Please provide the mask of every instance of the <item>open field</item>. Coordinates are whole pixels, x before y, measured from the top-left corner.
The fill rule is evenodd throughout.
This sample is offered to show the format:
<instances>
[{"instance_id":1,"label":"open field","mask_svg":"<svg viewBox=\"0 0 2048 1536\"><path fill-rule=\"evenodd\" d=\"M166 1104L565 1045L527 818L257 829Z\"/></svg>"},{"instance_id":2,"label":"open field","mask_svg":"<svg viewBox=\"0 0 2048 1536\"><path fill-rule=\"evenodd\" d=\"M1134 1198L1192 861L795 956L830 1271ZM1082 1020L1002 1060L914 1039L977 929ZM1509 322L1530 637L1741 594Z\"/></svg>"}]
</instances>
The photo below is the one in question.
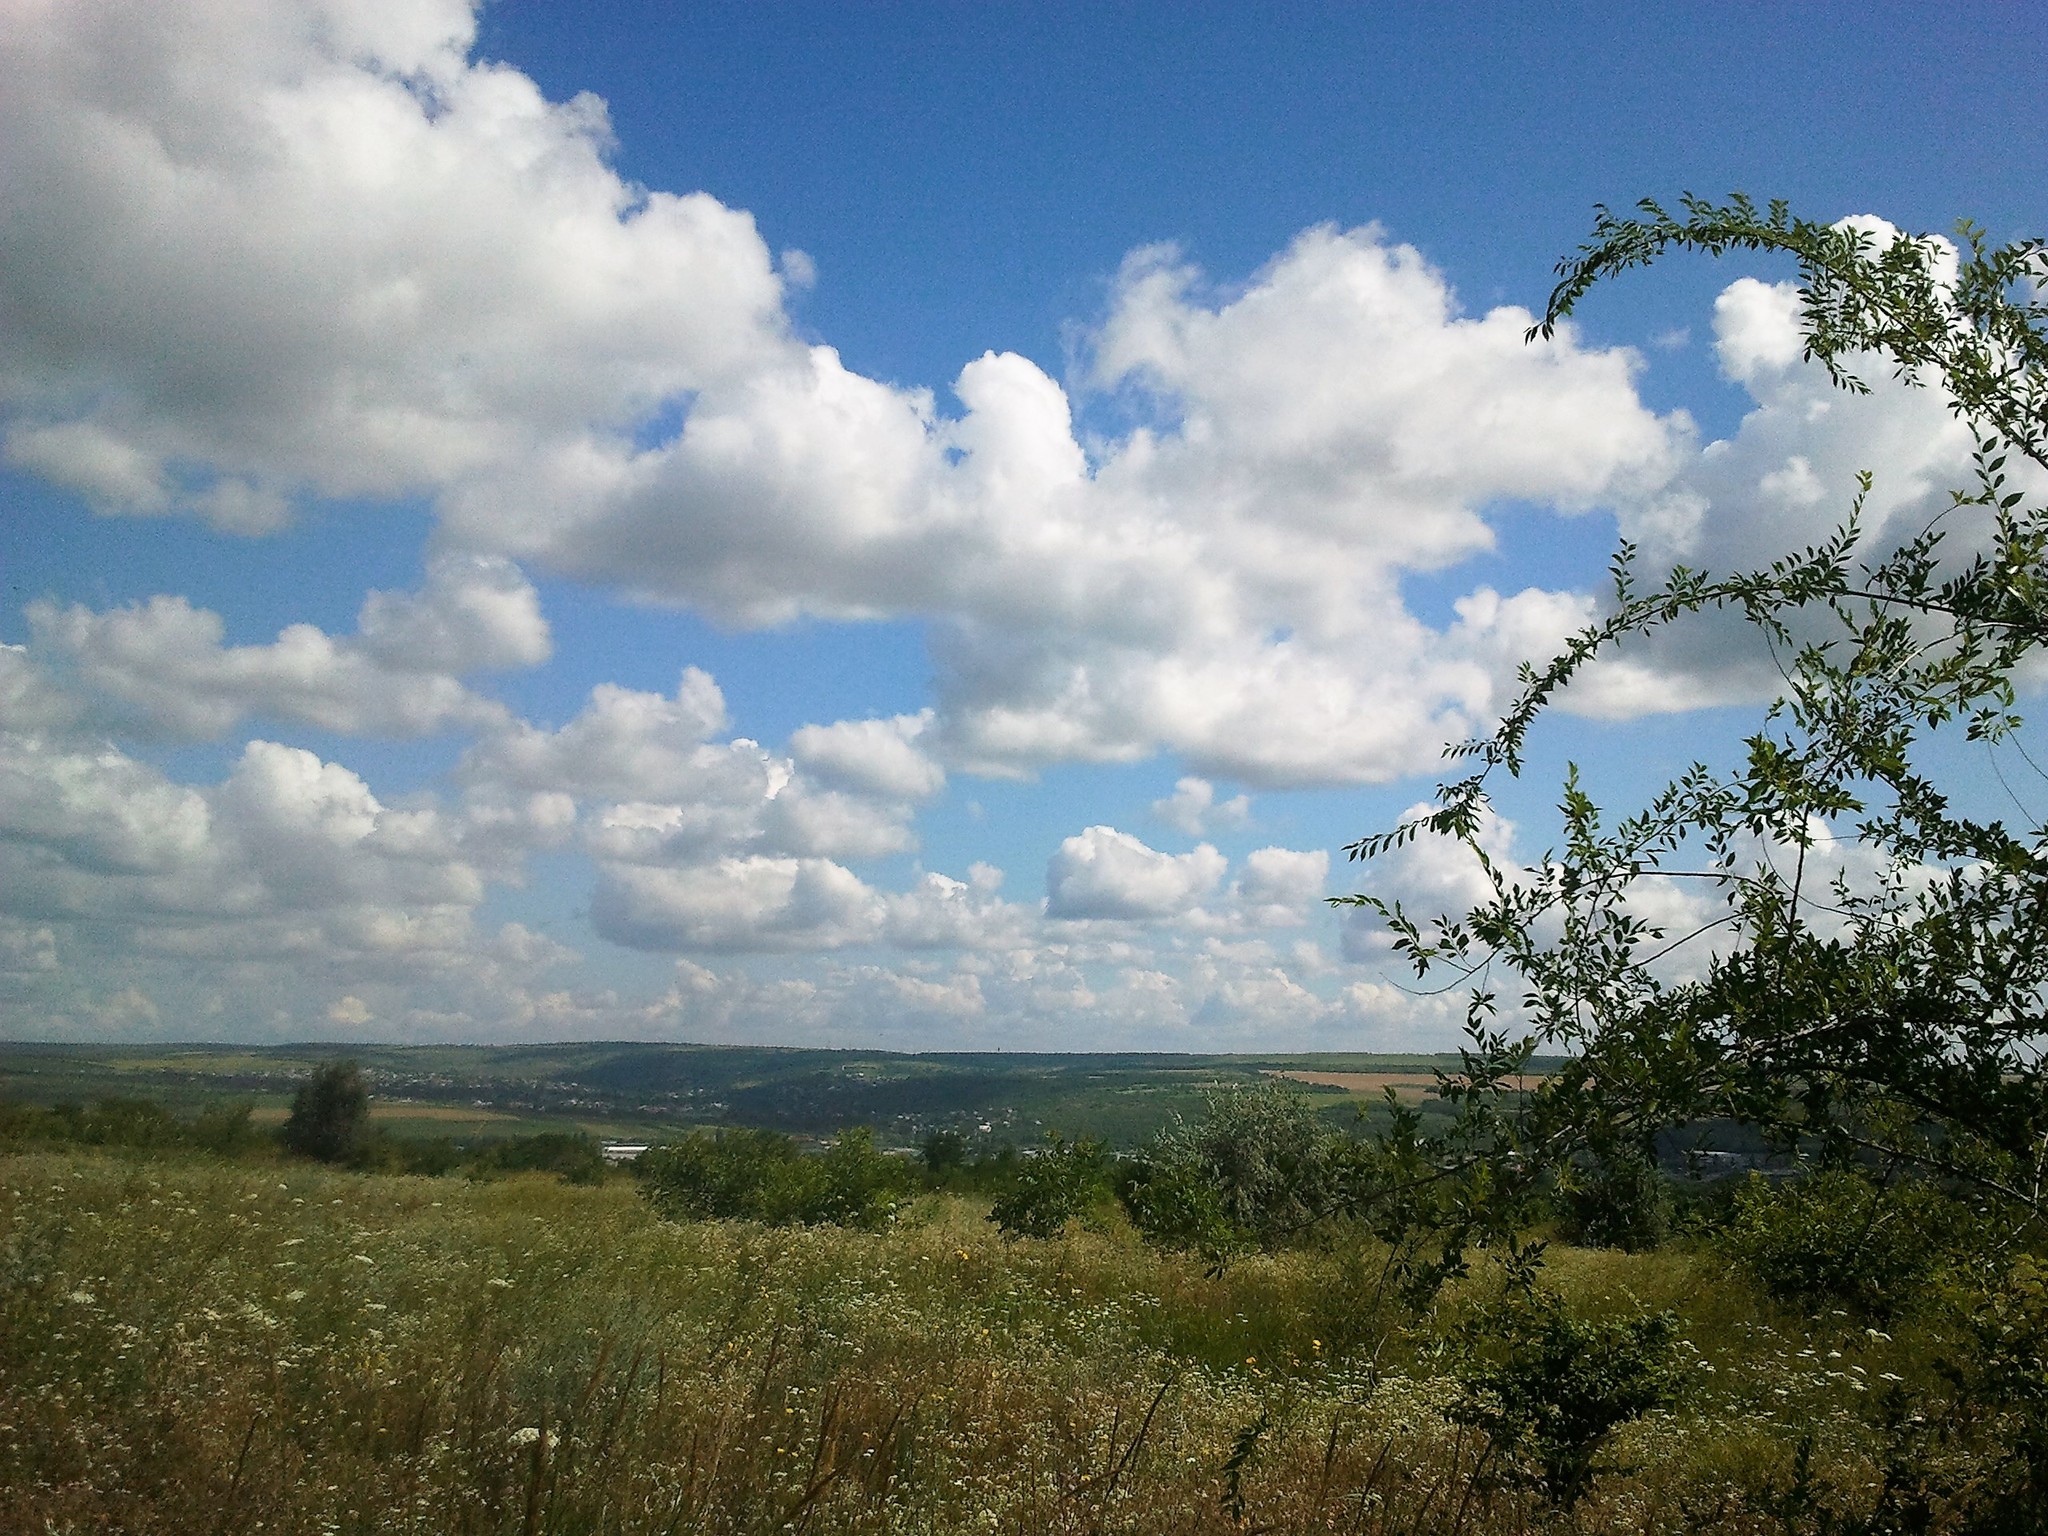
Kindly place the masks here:
<instances>
[{"instance_id":1,"label":"open field","mask_svg":"<svg viewBox=\"0 0 2048 1536\"><path fill-rule=\"evenodd\" d=\"M69 1152L0 1159L0 1530L500 1533L505 1532L1527 1532L1561 1528L1530 1491L1488 1482L1483 1437L1444 1416L1456 1395L1444 1341L1498 1283L1485 1267L1429 1314L1406 1315L1377 1291L1379 1252L1369 1243L1241 1260L1224 1271L1142 1246L1111 1216L1050 1241L1001 1239L974 1200L926 1195L881 1233L657 1220L626 1179L577 1190L540 1176L487 1182L342 1174L309 1165ZM1904 1323L1885 1333L1782 1314L1708 1251L1613 1254L1555 1247L1548 1278L1588 1315L1674 1311L1690 1378L1676 1407L1625 1425L1568 1528L1594 1532L1806 1530L1774 1510L1868 1508L1878 1476L1869 1407L1881 1379L1929 1380L1927 1334Z\"/></svg>"}]
</instances>

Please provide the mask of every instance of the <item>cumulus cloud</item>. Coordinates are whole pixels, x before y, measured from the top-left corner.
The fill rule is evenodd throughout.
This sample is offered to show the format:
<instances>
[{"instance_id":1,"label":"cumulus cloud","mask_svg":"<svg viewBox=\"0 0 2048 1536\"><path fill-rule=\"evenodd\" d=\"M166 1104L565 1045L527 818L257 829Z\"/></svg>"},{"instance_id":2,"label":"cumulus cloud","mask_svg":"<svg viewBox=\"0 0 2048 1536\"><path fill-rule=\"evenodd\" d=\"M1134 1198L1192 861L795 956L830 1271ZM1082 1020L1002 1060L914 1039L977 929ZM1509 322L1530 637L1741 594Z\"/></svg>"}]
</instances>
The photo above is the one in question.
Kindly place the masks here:
<instances>
[{"instance_id":1,"label":"cumulus cloud","mask_svg":"<svg viewBox=\"0 0 2048 1536\"><path fill-rule=\"evenodd\" d=\"M1628 352L1523 343L1524 311L1468 315L1424 258L1373 229L1309 231L1239 292L1219 295L1163 247L1129 260L1087 358L1086 388L1124 394L1146 424L1084 448L1066 391L1026 358L989 353L959 372L953 416L931 394L867 379L791 332L776 264L748 217L703 196L640 191L611 170L600 102L551 103L516 69L472 61L473 17L465 5L196 2L48 9L0 50L0 178L14 211L0 251L0 406L13 459L118 511L193 513L241 529L275 523L293 496L431 495L449 548L515 557L739 624L916 614L932 621L939 697L928 721L791 743L825 782L912 799L934 791L938 761L994 772L1178 750L1199 773L1269 784L1380 779L1411 770L1493 706L1509 645L1466 624L1440 635L1405 610L1399 580L1491 545L1482 507L1512 499L1581 509L1659 482L1683 433L1636 400ZM480 604L458 615L383 604L365 612L362 643L387 659L424 639L483 665L539 654Z\"/></svg>"},{"instance_id":2,"label":"cumulus cloud","mask_svg":"<svg viewBox=\"0 0 2048 1536\"><path fill-rule=\"evenodd\" d=\"M479 670L539 664L550 654L550 636L533 588L510 563L494 558L444 558L431 563L425 588L415 593L372 592L362 607L357 636L336 639L310 624L291 625L268 645L226 646L224 618L176 596L159 596L109 612L37 601L26 609L35 647L89 697L108 724L149 735L191 739L220 738L249 716L304 722L343 734L415 735L500 724L507 716L502 706L469 690L459 678Z\"/></svg>"},{"instance_id":3,"label":"cumulus cloud","mask_svg":"<svg viewBox=\"0 0 2048 1536\"><path fill-rule=\"evenodd\" d=\"M1153 850L1135 837L1106 826L1095 826L1064 840L1048 864L1046 916L1057 919L1158 919L1187 911L1217 886L1227 867L1227 860L1213 847L1204 843L1188 854L1170 855Z\"/></svg>"},{"instance_id":4,"label":"cumulus cloud","mask_svg":"<svg viewBox=\"0 0 2048 1536\"><path fill-rule=\"evenodd\" d=\"M1359 866L1359 887L1389 903L1399 902L1418 922L1441 914L1461 916L1492 896L1493 889L1479 861L1467 846L1455 840L1424 834ZM1383 963L1392 957L1392 941L1381 918L1367 908L1348 908L1342 922L1342 946L1346 959ZM1490 860L1511 877L1520 868L1515 847L1516 824L1490 810L1485 812L1478 842ZM1413 821L1430 813L1435 807L1420 802L1403 812L1398 822Z\"/></svg>"},{"instance_id":5,"label":"cumulus cloud","mask_svg":"<svg viewBox=\"0 0 2048 1536\"><path fill-rule=\"evenodd\" d=\"M909 801L927 799L945 786L944 769L914 744L932 722L931 710L914 715L803 726L790 737L790 752L800 768L828 785L842 785L873 796Z\"/></svg>"},{"instance_id":6,"label":"cumulus cloud","mask_svg":"<svg viewBox=\"0 0 2048 1536\"><path fill-rule=\"evenodd\" d=\"M1250 802L1248 795L1242 794L1218 802L1213 784L1199 777L1187 776L1178 780L1172 795L1152 802L1151 810L1159 819L1190 836L1202 836L1212 825L1240 825L1249 818Z\"/></svg>"},{"instance_id":7,"label":"cumulus cloud","mask_svg":"<svg viewBox=\"0 0 2048 1536\"><path fill-rule=\"evenodd\" d=\"M465 2L258 5L242 0L170 5L131 1L86 7L30 3L0 35L0 178L11 210L0 237L0 384L10 457L118 512L191 512L239 532L275 526L293 494L384 495L438 487L477 467L630 423L784 340L780 280L751 220L705 196L640 191L606 166L606 113L593 96L552 104L517 70L470 61L474 8Z\"/></svg>"},{"instance_id":8,"label":"cumulus cloud","mask_svg":"<svg viewBox=\"0 0 2048 1536\"><path fill-rule=\"evenodd\" d=\"M1295 850L1268 846L1249 853L1231 893L1248 921L1259 927L1298 925L1306 920L1309 911L1323 896L1329 869L1329 856L1326 850Z\"/></svg>"}]
</instances>

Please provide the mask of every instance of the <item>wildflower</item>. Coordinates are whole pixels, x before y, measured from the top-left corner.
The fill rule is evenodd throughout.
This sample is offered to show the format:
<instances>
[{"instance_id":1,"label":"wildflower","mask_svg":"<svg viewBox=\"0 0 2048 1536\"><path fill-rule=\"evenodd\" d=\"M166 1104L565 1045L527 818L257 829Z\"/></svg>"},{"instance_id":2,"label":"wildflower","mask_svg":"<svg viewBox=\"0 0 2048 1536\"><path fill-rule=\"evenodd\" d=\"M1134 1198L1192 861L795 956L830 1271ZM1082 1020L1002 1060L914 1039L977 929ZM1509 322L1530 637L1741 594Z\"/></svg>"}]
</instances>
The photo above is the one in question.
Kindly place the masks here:
<instances>
[{"instance_id":1,"label":"wildflower","mask_svg":"<svg viewBox=\"0 0 2048 1536\"><path fill-rule=\"evenodd\" d=\"M78 1305L92 1305L96 1299L93 1293L81 1288L68 1293L67 1300Z\"/></svg>"},{"instance_id":2,"label":"wildflower","mask_svg":"<svg viewBox=\"0 0 2048 1536\"><path fill-rule=\"evenodd\" d=\"M511 1443L516 1447L530 1446L540 1441L541 1437L540 1429L531 1425L514 1430L510 1437Z\"/></svg>"}]
</instances>

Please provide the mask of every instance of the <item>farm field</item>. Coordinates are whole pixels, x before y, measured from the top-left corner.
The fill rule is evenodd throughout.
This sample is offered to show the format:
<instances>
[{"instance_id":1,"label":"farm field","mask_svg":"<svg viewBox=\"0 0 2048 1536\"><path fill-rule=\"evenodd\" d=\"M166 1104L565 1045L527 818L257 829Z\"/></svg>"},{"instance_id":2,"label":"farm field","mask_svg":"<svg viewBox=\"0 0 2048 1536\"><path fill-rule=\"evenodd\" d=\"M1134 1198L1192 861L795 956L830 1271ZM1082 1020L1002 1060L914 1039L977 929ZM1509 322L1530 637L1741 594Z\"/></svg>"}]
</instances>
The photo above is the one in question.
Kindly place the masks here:
<instances>
[{"instance_id":1,"label":"farm field","mask_svg":"<svg viewBox=\"0 0 2048 1536\"><path fill-rule=\"evenodd\" d=\"M25 1531L644 1532L1766 1531L1819 1529L1817 1510L1853 1517L1877 1497L1884 1448L1872 1404L1895 1383L1932 1386L1939 1325L1906 1319L1880 1331L1835 1315L1807 1321L1770 1303L1709 1247L1635 1254L1552 1247L1545 1281L1580 1315L1629 1319L1670 1310L1686 1378L1672 1404L1621 1426L1566 1527L1532 1490L1489 1478L1487 1437L1458 1421L1457 1331L1500 1287L1484 1263L1428 1312L1405 1312L1380 1288L1382 1251L1363 1238L1212 1266L1142 1245L1110 1210L1044 1240L1003 1238L982 1200L926 1194L878 1232L661 1220L624 1176L579 1189L539 1175L484 1182L341 1173L308 1164L67 1151L0 1157L0 1528Z\"/></svg>"}]
</instances>

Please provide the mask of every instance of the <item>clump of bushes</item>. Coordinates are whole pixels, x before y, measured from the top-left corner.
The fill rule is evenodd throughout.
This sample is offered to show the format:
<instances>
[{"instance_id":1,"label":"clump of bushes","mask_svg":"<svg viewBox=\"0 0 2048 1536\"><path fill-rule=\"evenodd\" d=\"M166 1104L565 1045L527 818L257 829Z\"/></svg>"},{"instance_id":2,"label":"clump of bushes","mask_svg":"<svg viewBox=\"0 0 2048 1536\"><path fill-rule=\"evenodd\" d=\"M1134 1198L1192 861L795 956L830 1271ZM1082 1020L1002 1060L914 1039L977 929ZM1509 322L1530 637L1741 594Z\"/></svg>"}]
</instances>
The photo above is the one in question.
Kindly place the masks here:
<instances>
[{"instance_id":1,"label":"clump of bushes","mask_svg":"<svg viewBox=\"0 0 2048 1536\"><path fill-rule=\"evenodd\" d=\"M1263 1085L1213 1094L1200 1121L1178 1120L1141 1154L1121 1194L1134 1226L1155 1246L1200 1252L1217 1259L1245 1251L1275 1249L1301 1240L1333 1210L1348 1140L1326 1124L1303 1096L1275 1086Z\"/></svg>"},{"instance_id":2,"label":"clump of bushes","mask_svg":"<svg viewBox=\"0 0 2048 1536\"><path fill-rule=\"evenodd\" d=\"M1962 1210L1939 1191L1921 1182L1878 1186L1857 1169L1826 1169L1797 1180L1773 1181L1754 1174L1736 1191L1720 1240L1727 1251L1777 1299L1810 1310L1841 1307L1876 1321L1897 1312L1926 1285L1952 1250Z\"/></svg>"},{"instance_id":3,"label":"clump of bushes","mask_svg":"<svg viewBox=\"0 0 2048 1536\"><path fill-rule=\"evenodd\" d=\"M477 1150L469 1164L474 1175L525 1172L553 1172L571 1184L590 1185L601 1181L607 1169L597 1140L582 1132L543 1132L490 1143Z\"/></svg>"},{"instance_id":4,"label":"clump of bushes","mask_svg":"<svg viewBox=\"0 0 2048 1536\"><path fill-rule=\"evenodd\" d=\"M191 1149L232 1156L250 1152L265 1144L268 1139L251 1125L251 1108L246 1104L207 1108L186 1120L157 1103L138 1098L108 1097L97 1100L89 1108L65 1103L45 1109L21 1105L0 1105L0 1148L54 1143L142 1150Z\"/></svg>"},{"instance_id":5,"label":"clump of bushes","mask_svg":"<svg viewBox=\"0 0 2048 1536\"><path fill-rule=\"evenodd\" d=\"M999 1194L988 1217L1006 1236L1048 1238L1058 1235L1070 1220L1080 1217L1109 1195L1108 1156L1101 1142L1085 1139L1069 1142L1054 1135L1043 1149L1018 1161L1009 1184Z\"/></svg>"},{"instance_id":6,"label":"clump of bushes","mask_svg":"<svg viewBox=\"0 0 2048 1536\"><path fill-rule=\"evenodd\" d=\"M1668 1182L1650 1151L1628 1145L1573 1168L1558 1191L1559 1227L1562 1237L1576 1245L1639 1252L1655 1248L1670 1235L1673 1203Z\"/></svg>"},{"instance_id":7,"label":"clump of bushes","mask_svg":"<svg viewBox=\"0 0 2048 1536\"><path fill-rule=\"evenodd\" d=\"M871 1131L863 1127L843 1130L822 1156L806 1155L792 1137L770 1131L735 1129L697 1131L643 1154L634 1167L656 1209L673 1219L751 1219L773 1225L832 1224L866 1228L879 1227L899 1208L908 1187L904 1168L875 1148Z\"/></svg>"}]
</instances>

